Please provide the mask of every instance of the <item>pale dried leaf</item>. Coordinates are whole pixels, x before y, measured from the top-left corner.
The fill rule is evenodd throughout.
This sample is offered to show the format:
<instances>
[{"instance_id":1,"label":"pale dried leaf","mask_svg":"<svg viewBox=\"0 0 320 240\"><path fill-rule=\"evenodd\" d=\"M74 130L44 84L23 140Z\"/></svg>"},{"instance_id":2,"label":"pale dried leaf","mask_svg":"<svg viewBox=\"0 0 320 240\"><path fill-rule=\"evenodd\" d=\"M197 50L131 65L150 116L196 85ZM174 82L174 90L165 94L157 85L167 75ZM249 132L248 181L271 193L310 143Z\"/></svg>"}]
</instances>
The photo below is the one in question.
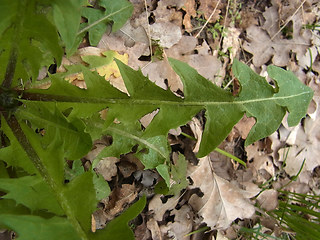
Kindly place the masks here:
<instances>
[{"instance_id":1,"label":"pale dried leaf","mask_svg":"<svg viewBox=\"0 0 320 240\"><path fill-rule=\"evenodd\" d=\"M114 157L105 157L107 158L102 158L99 162L96 167L96 171L103 176L103 178L107 181L111 181L112 177L117 175L117 168L116 163L119 162L119 159Z\"/></svg>"},{"instance_id":2,"label":"pale dried leaf","mask_svg":"<svg viewBox=\"0 0 320 240\"><path fill-rule=\"evenodd\" d=\"M159 40L159 45L165 48L169 48L173 46L174 44L178 43L182 36L181 30L180 27L172 23L168 22L162 22L158 23L155 23L150 26L150 34L151 39L158 40Z\"/></svg>"},{"instance_id":3,"label":"pale dried leaf","mask_svg":"<svg viewBox=\"0 0 320 240\"><path fill-rule=\"evenodd\" d=\"M292 16L292 29L293 27L292 39L285 39L281 38L280 23L279 15L276 7L274 7L267 8L263 15L264 15L266 21L262 27L263 28L253 25L246 29L248 41L243 44L243 48L247 51L253 54L253 62L256 67L259 67L269 61L272 56L273 65L282 66L286 66L290 60L289 55L291 52L295 52L298 58L302 57L306 52L310 43L311 34L309 30L303 29L303 24L301 20L302 16L301 11Z\"/></svg>"},{"instance_id":4,"label":"pale dried leaf","mask_svg":"<svg viewBox=\"0 0 320 240\"><path fill-rule=\"evenodd\" d=\"M192 216L192 212L191 208L187 205L183 205L179 210L175 209L172 211L170 215L174 216L174 220L173 222L169 222L167 225L163 226L160 227L162 234L172 239L182 239L186 240L190 239L190 236L183 237L188 233L192 232L192 227L193 221Z\"/></svg>"},{"instance_id":5,"label":"pale dried leaf","mask_svg":"<svg viewBox=\"0 0 320 240\"><path fill-rule=\"evenodd\" d=\"M148 208L154 215L153 216L154 219L158 221L162 221L163 220L163 216L165 212L174 209L178 202L179 198L179 196L178 195L171 198L168 198L166 202L164 204L161 199L161 195L158 194L154 196L150 202Z\"/></svg>"},{"instance_id":6,"label":"pale dried leaf","mask_svg":"<svg viewBox=\"0 0 320 240\"><path fill-rule=\"evenodd\" d=\"M189 203L192 207L204 220L210 227L226 229L236 218L249 218L254 214L255 210L252 204L244 196L244 190L214 174L211 170L208 157L200 159L200 166L189 166L188 171L189 177L194 181L190 188L198 188L204 193L203 197L199 197L195 195L191 196Z\"/></svg>"},{"instance_id":7,"label":"pale dried leaf","mask_svg":"<svg viewBox=\"0 0 320 240\"><path fill-rule=\"evenodd\" d=\"M147 222L147 228L151 231L152 239L155 240L161 240L163 239L161 233L159 226L156 220L152 218Z\"/></svg>"},{"instance_id":8,"label":"pale dried leaf","mask_svg":"<svg viewBox=\"0 0 320 240\"><path fill-rule=\"evenodd\" d=\"M192 32L193 28L193 27L191 23L191 17L195 17L196 15L196 5L195 0L186 0L185 4L184 5L183 9L186 13L183 19L183 25L184 25L187 32Z\"/></svg>"},{"instance_id":9,"label":"pale dried leaf","mask_svg":"<svg viewBox=\"0 0 320 240\"><path fill-rule=\"evenodd\" d=\"M200 0L200 5L198 9L199 12L203 14L205 19L212 23L216 22L220 18L219 13L220 15L220 9L222 9L223 5L220 0L220 3L215 12L213 16L210 19L210 16L213 12L219 2L218 0Z\"/></svg>"},{"instance_id":10,"label":"pale dried leaf","mask_svg":"<svg viewBox=\"0 0 320 240\"><path fill-rule=\"evenodd\" d=\"M277 208L278 206L278 191L277 191L273 189L269 189L264 191L258 196L257 200L261 208L265 209L267 211L271 211Z\"/></svg>"}]
</instances>

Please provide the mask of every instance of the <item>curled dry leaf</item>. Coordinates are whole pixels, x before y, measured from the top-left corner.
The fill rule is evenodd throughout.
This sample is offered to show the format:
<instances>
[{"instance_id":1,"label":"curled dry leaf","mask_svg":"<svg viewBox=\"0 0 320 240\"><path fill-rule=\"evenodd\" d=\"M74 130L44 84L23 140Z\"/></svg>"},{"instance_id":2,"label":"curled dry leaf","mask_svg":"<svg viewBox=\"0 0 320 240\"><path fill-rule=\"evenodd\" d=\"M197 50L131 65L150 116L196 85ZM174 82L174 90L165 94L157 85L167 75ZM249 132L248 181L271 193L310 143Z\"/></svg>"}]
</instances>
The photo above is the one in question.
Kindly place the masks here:
<instances>
[{"instance_id":1,"label":"curled dry leaf","mask_svg":"<svg viewBox=\"0 0 320 240\"><path fill-rule=\"evenodd\" d=\"M161 233L159 226L156 220L152 218L147 222L147 228L151 231L152 239L155 240L161 240L163 239Z\"/></svg>"},{"instance_id":2,"label":"curled dry leaf","mask_svg":"<svg viewBox=\"0 0 320 240\"><path fill-rule=\"evenodd\" d=\"M203 217L203 221L207 223L211 227L225 229L237 218L250 218L255 212L254 206L250 203L245 191L241 189L237 186L223 179L212 172L208 156L200 159L200 166L189 166L188 170L188 174L193 183L189 188L199 188L203 194L202 198L196 195L192 195L189 200L190 205L199 215Z\"/></svg>"},{"instance_id":3,"label":"curled dry leaf","mask_svg":"<svg viewBox=\"0 0 320 240\"><path fill-rule=\"evenodd\" d=\"M185 4L184 5L183 9L186 13L183 19L183 25L184 25L187 32L191 32L193 31L193 27L191 23L191 17L195 17L196 15L196 5L195 0L186 0Z\"/></svg>"},{"instance_id":4,"label":"curled dry leaf","mask_svg":"<svg viewBox=\"0 0 320 240\"><path fill-rule=\"evenodd\" d=\"M163 235L168 237L171 239L180 239L189 240L191 236L184 236L191 232L192 232L193 223L192 216L192 212L189 206L187 205L183 205L179 210L175 209L172 211L170 215L174 216L174 221L172 222L168 222L165 226L161 226L160 229Z\"/></svg>"}]
</instances>

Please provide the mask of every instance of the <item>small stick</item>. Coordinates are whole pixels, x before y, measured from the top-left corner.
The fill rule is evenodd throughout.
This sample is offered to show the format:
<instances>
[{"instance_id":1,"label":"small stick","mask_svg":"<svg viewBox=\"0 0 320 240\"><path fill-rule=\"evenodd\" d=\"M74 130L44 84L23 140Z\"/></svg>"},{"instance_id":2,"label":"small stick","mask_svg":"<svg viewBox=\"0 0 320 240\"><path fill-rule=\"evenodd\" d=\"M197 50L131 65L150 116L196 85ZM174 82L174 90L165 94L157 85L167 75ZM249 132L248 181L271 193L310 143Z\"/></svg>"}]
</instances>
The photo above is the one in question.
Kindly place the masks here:
<instances>
[{"instance_id":1,"label":"small stick","mask_svg":"<svg viewBox=\"0 0 320 240\"><path fill-rule=\"evenodd\" d=\"M201 33L206 26L209 22L213 16L216 11L217 8L220 3L221 0L219 0L215 7L213 11L203 26L200 30L196 35L195 38L198 38Z\"/></svg>"}]
</instances>

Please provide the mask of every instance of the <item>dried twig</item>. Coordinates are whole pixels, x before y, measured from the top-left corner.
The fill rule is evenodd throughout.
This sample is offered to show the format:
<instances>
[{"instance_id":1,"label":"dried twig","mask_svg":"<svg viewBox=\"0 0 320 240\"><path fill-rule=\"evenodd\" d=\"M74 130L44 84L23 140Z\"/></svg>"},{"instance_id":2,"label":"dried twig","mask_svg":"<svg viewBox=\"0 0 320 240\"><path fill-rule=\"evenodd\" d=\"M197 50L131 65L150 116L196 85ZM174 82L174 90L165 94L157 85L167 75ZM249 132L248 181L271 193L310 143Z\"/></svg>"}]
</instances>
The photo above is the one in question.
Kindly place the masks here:
<instances>
[{"instance_id":1,"label":"dried twig","mask_svg":"<svg viewBox=\"0 0 320 240\"><path fill-rule=\"evenodd\" d=\"M200 30L196 35L195 38L199 37L199 36L203 30L209 22L213 16L216 11L217 8L220 3L221 0L219 0L215 7L213 11L205 23Z\"/></svg>"}]
</instances>

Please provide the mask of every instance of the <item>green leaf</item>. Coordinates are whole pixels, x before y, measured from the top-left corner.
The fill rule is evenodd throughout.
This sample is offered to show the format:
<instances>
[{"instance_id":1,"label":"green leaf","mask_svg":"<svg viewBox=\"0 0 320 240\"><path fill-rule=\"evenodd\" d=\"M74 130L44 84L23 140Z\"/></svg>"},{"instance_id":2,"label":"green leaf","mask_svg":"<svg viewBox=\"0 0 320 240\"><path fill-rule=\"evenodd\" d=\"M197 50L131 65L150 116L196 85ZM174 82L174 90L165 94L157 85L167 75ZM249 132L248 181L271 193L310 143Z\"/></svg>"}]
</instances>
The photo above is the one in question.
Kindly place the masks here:
<instances>
[{"instance_id":1,"label":"green leaf","mask_svg":"<svg viewBox=\"0 0 320 240\"><path fill-rule=\"evenodd\" d=\"M15 80L21 79L26 80L30 78L36 79L40 68L44 62L48 62L48 58L53 62L52 57L56 59L58 65L60 64L63 52L59 44L59 37L55 27L47 18L45 11L41 11L39 7L39 2L35 0L3 0L0 4L0 13L3 19L0 25L0 33L2 33L0 41L0 62L1 66L11 65L13 71ZM4 79L6 67L2 67L0 70L0 79Z\"/></svg>"},{"instance_id":2,"label":"green leaf","mask_svg":"<svg viewBox=\"0 0 320 240\"><path fill-rule=\"evenodd\" d=\"M18 215L0 214L0 222L17 233L19 239L28 240L41 240L45 239L50 240L63 239L74 240L78 240L79 238L69 222L66 218L58 217L54 217L49 219L45 219L41 217L37 216L27 215Z\"/></svg>"},{"instance_id":3,"label":"green leaf","mask_svg":"<svg viewBox=\"0 0 320 240\"><path fill-rule=\"evenodd\" d=\"M89 171L77 177L72 181L68 183L65 187L61 189L63 197L68 203L68 207L70 208L70 212L75 219L79 222L84 231L88 234L91 230L91 214L96 210L97 206L97 202L96 192L94 188L93 181L93 173Z\"/></svg>"},{"instance_id":4,"label":"green leaf","mask_svg":"<svg viewBox=\"0 0 320 240\"><path fill-rule=\"evenodd\" d=\"M277 104L287 108L289 113L288 118L288 122L289 126L293 126L297 125L300 121L301 117L305 115L310 102L313 96L313 94L310 89L310 88L301 83L299 79L290 71L285 71L284 69L274 66L268 66L267 71L270 77L275 80L279 88L279 92L274 95L277 99Z\"/></svg>"},{"instance_id":5,"label":"green leaf","mask_svg":"<svg viewBox=\"0 0 320 240\"><path fill-rule=\"evenodd\" d=\"M234 97L230 94L214 85L199 75L196 71L185 64L176 60L169 59L170 63L175 71L177 72L184 84L184 89L185 99L184 104L189 105L197 105L202 109L206 109L206 123L199 151L197 156L202 157L206 155L216 147L225 138L232 128L242 117L245 112L247 116L255 117L257 121L247 137L245 144L248 145L256 141L273 133L279 126L284 116L287 106L291 105L290 102L297 101L303 97L307 100L303 101L304 110L295 113L295 119L301 119L305 115L308 104L309 104L313 94L311 89L302 85L296 78L291 81L283 82L280 91L286 94L281 95L277 95L276 89L269 85L265 79L257 74L246 65L235 60L232 69L233 73L238 79L241 85L241 91L238 97ZM296 88L305 89L297 95L285 90L292 87L293 84ZM282 106L277 102L281 100Z\"/></svg>"},{"instance_id":6,"label":"green leaf","mask_svg":"<svg viewBox=\"0 0 320 240\"><path fill-rule=\"evenodd\" d=\"M169 130L187 123L195 114L204 109L206 110L205 116L206 122L198 156L201 157L206 155L216 148L226 137L234 126L242 117L244 113L248 116L256 117L257 122L252 129L246 141L249 144L273 133L279 126L287 109L292 101L299 101L303 97L308 100L302 101L304 110L297 112L291 111L295 119L301 119L304 115L313 93L308 87L304 87L298 80L287 81L279 85L279 91L271 86L264 78L253 72L250 68L236 60L234 61L233 72L240 82L241 86L240 95L235 97L230 93L218 87L200 75L192 68L186 64L177 60L169 59L170 63L181 79L184 85L184 98L178 97L169 90L164 90L153 83L139 71L134 70L117 60L116 61L130 96L123 93L113 87L97 74L83 70L88 89L78 89L56 78L49 90L35 90L30 92L41 94L44 100L46 94L50 95L51 99L60 102L57 106L73 107L78 113L81 105L96 106L95 110L99 109L108 108L107 118L104 126L106 130L115 119L124 124L122 128L114 131L122 131L121 135L125 136L124 132L128 132L126 138L131 134L133 138L137 137L148 141L157 136L166 136ZM137 126L141 117L156 110L160 110L142 134L137 132L142 131L128 126ZM123 148L113 148L119 153L130 148L131 144L124 144ZM304 89L298 95L287 90L292 86L297 89ZM152 162L152 167L157 167ZM156 163L163 164L163 162Z\"/></svg>"},{"instance_id":7,"label":"green leaf","mask_svg":"<svg viewBox=\"0 0 320 240\"><path fill-rule=\"evenodd\" d=\"M90 8L84 8L82 12L83 16L88 19L88 25L81 30L80 33L87 31L89 32L89 40L91 45L96 46L100 40L103 34L106 32L107 24L111 21L113 22L112 31L114 32L118 30L122 27L132 14L133 8L132 4L126 0L119 0L115 1L111 0L101 0L99 1L101 8L102 6L105 10Z\"/></svg>"},{"instance_id":8,"label":"green leaf","mask_svg":"<svg viewBox=\"0 0 320 240\"><path fill-rule=\"evenodd\" d=\"M129 1L125 0L120 0L116 1L110 0L100 0L100 5L106 9L106 13L113 22L112 29L113 33L119 30L127 21L131 16L133 11L133 6Z\"/></svg>"},{"instance_id":9,"label":"green leaf","mask_svg":"<svg viewBox=\"0 0 320 240\"><path fill-rule=\"evenodd\" d=\"M108 183L103 177L101 174L93 174L93 180L94 188L96 192L96 199L99 201L109 196L111 192L111 190Z\"/></svg>"},{"instance_id":10,"label":"green leaf","mask_svg":"<svg viewBox=\"0 0 320 240\"><path fill-rule=\"evenodd\" d=\"M55 131L59 130L59 133L64 140L65 144L64 147L65 155L68 159L72 160L80 158L84 155L88 153L92 145L92 141L90 135L84 132L85 125L81 120L77 119L73 119L70 123L66 118L54 105L52 110L49 105L45 103L41 102L34 103L32 102L26 102L24 108L20 108L16 113L16 116L21 119L27 119L32 125L33 129L44 129L46 132L42 138L42 142L48 146L51 142L53 137L52 134L56 135Z\"/></svg>"},{"instance_id":11,"label":"green leaf","mask_svg":"<svg viewBox=\"0 0 320 240\"><path fill-rule=\"evenodd\" d=\"M2 161L0 161L0 178L9 178L9 175L6 167L4 162Z\"/></svg>"},{"instance_id":12,"label":"green leaf","mask_svg":"<svg viewBox=\"0 0 320 240\"><path fill-rule=\"evenodd\" d=\"M25 176L27 177L0 179L0 189L8 194L1 197L7 199L11 199L15 200L17 204L21 204L27 207L32 211L41 210L47 210L58 215L64 215L64 213L56 200L55 196L48 184L41 179L37 176Z\"/></svg>"},{"instance_id":13,"label":"green leaf","mask_svg":"<svg viewBox=\"0 0 320 240\"><path fill-rule=\"evenodd\" d=\"M306 113L309 104L313 95L313 91L308 87L304 85L291 73L276 67L269 67L268 70L269 76L275 80L278 85L279 89L276 89L269 85L264 78L255 73L247 66L239 61L235 61L232 69L234 74L239 80L242 88L239 97L236 101L241 104L249 117L253 116L256 120L256 123L251 130L246 140L245 144L246 146L260 139L271 135L279 126L288 108L289 111L288 124L297 124Z\"/></svg>"},{"instance_id":14,"label":"green leaf","mask_svg":"<svg viewBox=\"0 0 320 240\"><path fill-rule=\"evenodd\" d=\"M31 128L20 122L21 128L29 143L27 152L25 148L26 143L23 143L23 148L27 154L25 161L30 161L34 163L41 174L43 183L35 181L25 182L26 186L22 188L16 185L24 179L11 180L15 182L10 186L3 186L4 189L9 189L9 194L6 195L7 198L13 198L32 209L37 207L49 209L56 213L61 213L57 209L57 204L52 206L47 205L53 201L57 201L63 210L63 214L66 214L71 224L73 229L77 232L78 238L83 238L91 232L91 215L96 208L98 202L93 182L93 174L90 170L76 177L67 184L64 184L64 140L58 130L54 129L49 129L56 134L51 133L52 138L50 145L42 144L42 137L35 133ZM43 197L47 196L39 206L34 205L31 200L38 194L43 194ZM48 196L50 191L45 190L48 185L50 187L54 197ZM19 195L27 194L19 199ZM31 155L30 151L35 151ZM13 189L15 192L11 192Z\"/></svg>"},{"instance_id":15,"label":"green leaf","mask_svg":"<svg viewBox=\"0 0 320 240\"><path fill-rule=\"evenodd\" d=\"M52 0L53 8L53 16L55 24L60 34L62 39L66 46L67 52L71 49L76 39L80 24L81 14L81 6L82 0Z\"/></svg>"},{"instance_id":16,"label":"green leaf","mask_svg":"<svg viewBox=\"0 0 320 240\"><path fill-rule=\"evenodd\" d=\"M175 195L179 194L182 189L186 188L189 184L189 183L186 178L187 171L187 167L188 163L183 155L180 154L176 164L172 165L172 167L171 172L170 172L175 183L171 186L170 185L170 189L168 193L170 196L170 194Z\"/></svg>"},{"instance_id":17,"label":"green leaf","mask_svg":"<svg viewBox=\"0 0 320 240\"><path fill-rule=\"evenodd\" d=\"M125 153L130 152L135 145L139 145L135 154L144 165L146 169L152 169L157 168L159 173L166 181L169 185L170 179L168 172L166 167L162 168L164 167L166 162L169 162L169 148L167 140L165 136L145 137L142 134L142 132L127 125L117 124L113 124L106 128L102 128L101 131L104 135L110 135L113 137L113 141L112 145L105 148L100 152L95 161L97 161L105 157L111 157L111 156L119 158L121 154ZM125 131L122 129L126 129Z\"/></svg>"}]
</instances>

